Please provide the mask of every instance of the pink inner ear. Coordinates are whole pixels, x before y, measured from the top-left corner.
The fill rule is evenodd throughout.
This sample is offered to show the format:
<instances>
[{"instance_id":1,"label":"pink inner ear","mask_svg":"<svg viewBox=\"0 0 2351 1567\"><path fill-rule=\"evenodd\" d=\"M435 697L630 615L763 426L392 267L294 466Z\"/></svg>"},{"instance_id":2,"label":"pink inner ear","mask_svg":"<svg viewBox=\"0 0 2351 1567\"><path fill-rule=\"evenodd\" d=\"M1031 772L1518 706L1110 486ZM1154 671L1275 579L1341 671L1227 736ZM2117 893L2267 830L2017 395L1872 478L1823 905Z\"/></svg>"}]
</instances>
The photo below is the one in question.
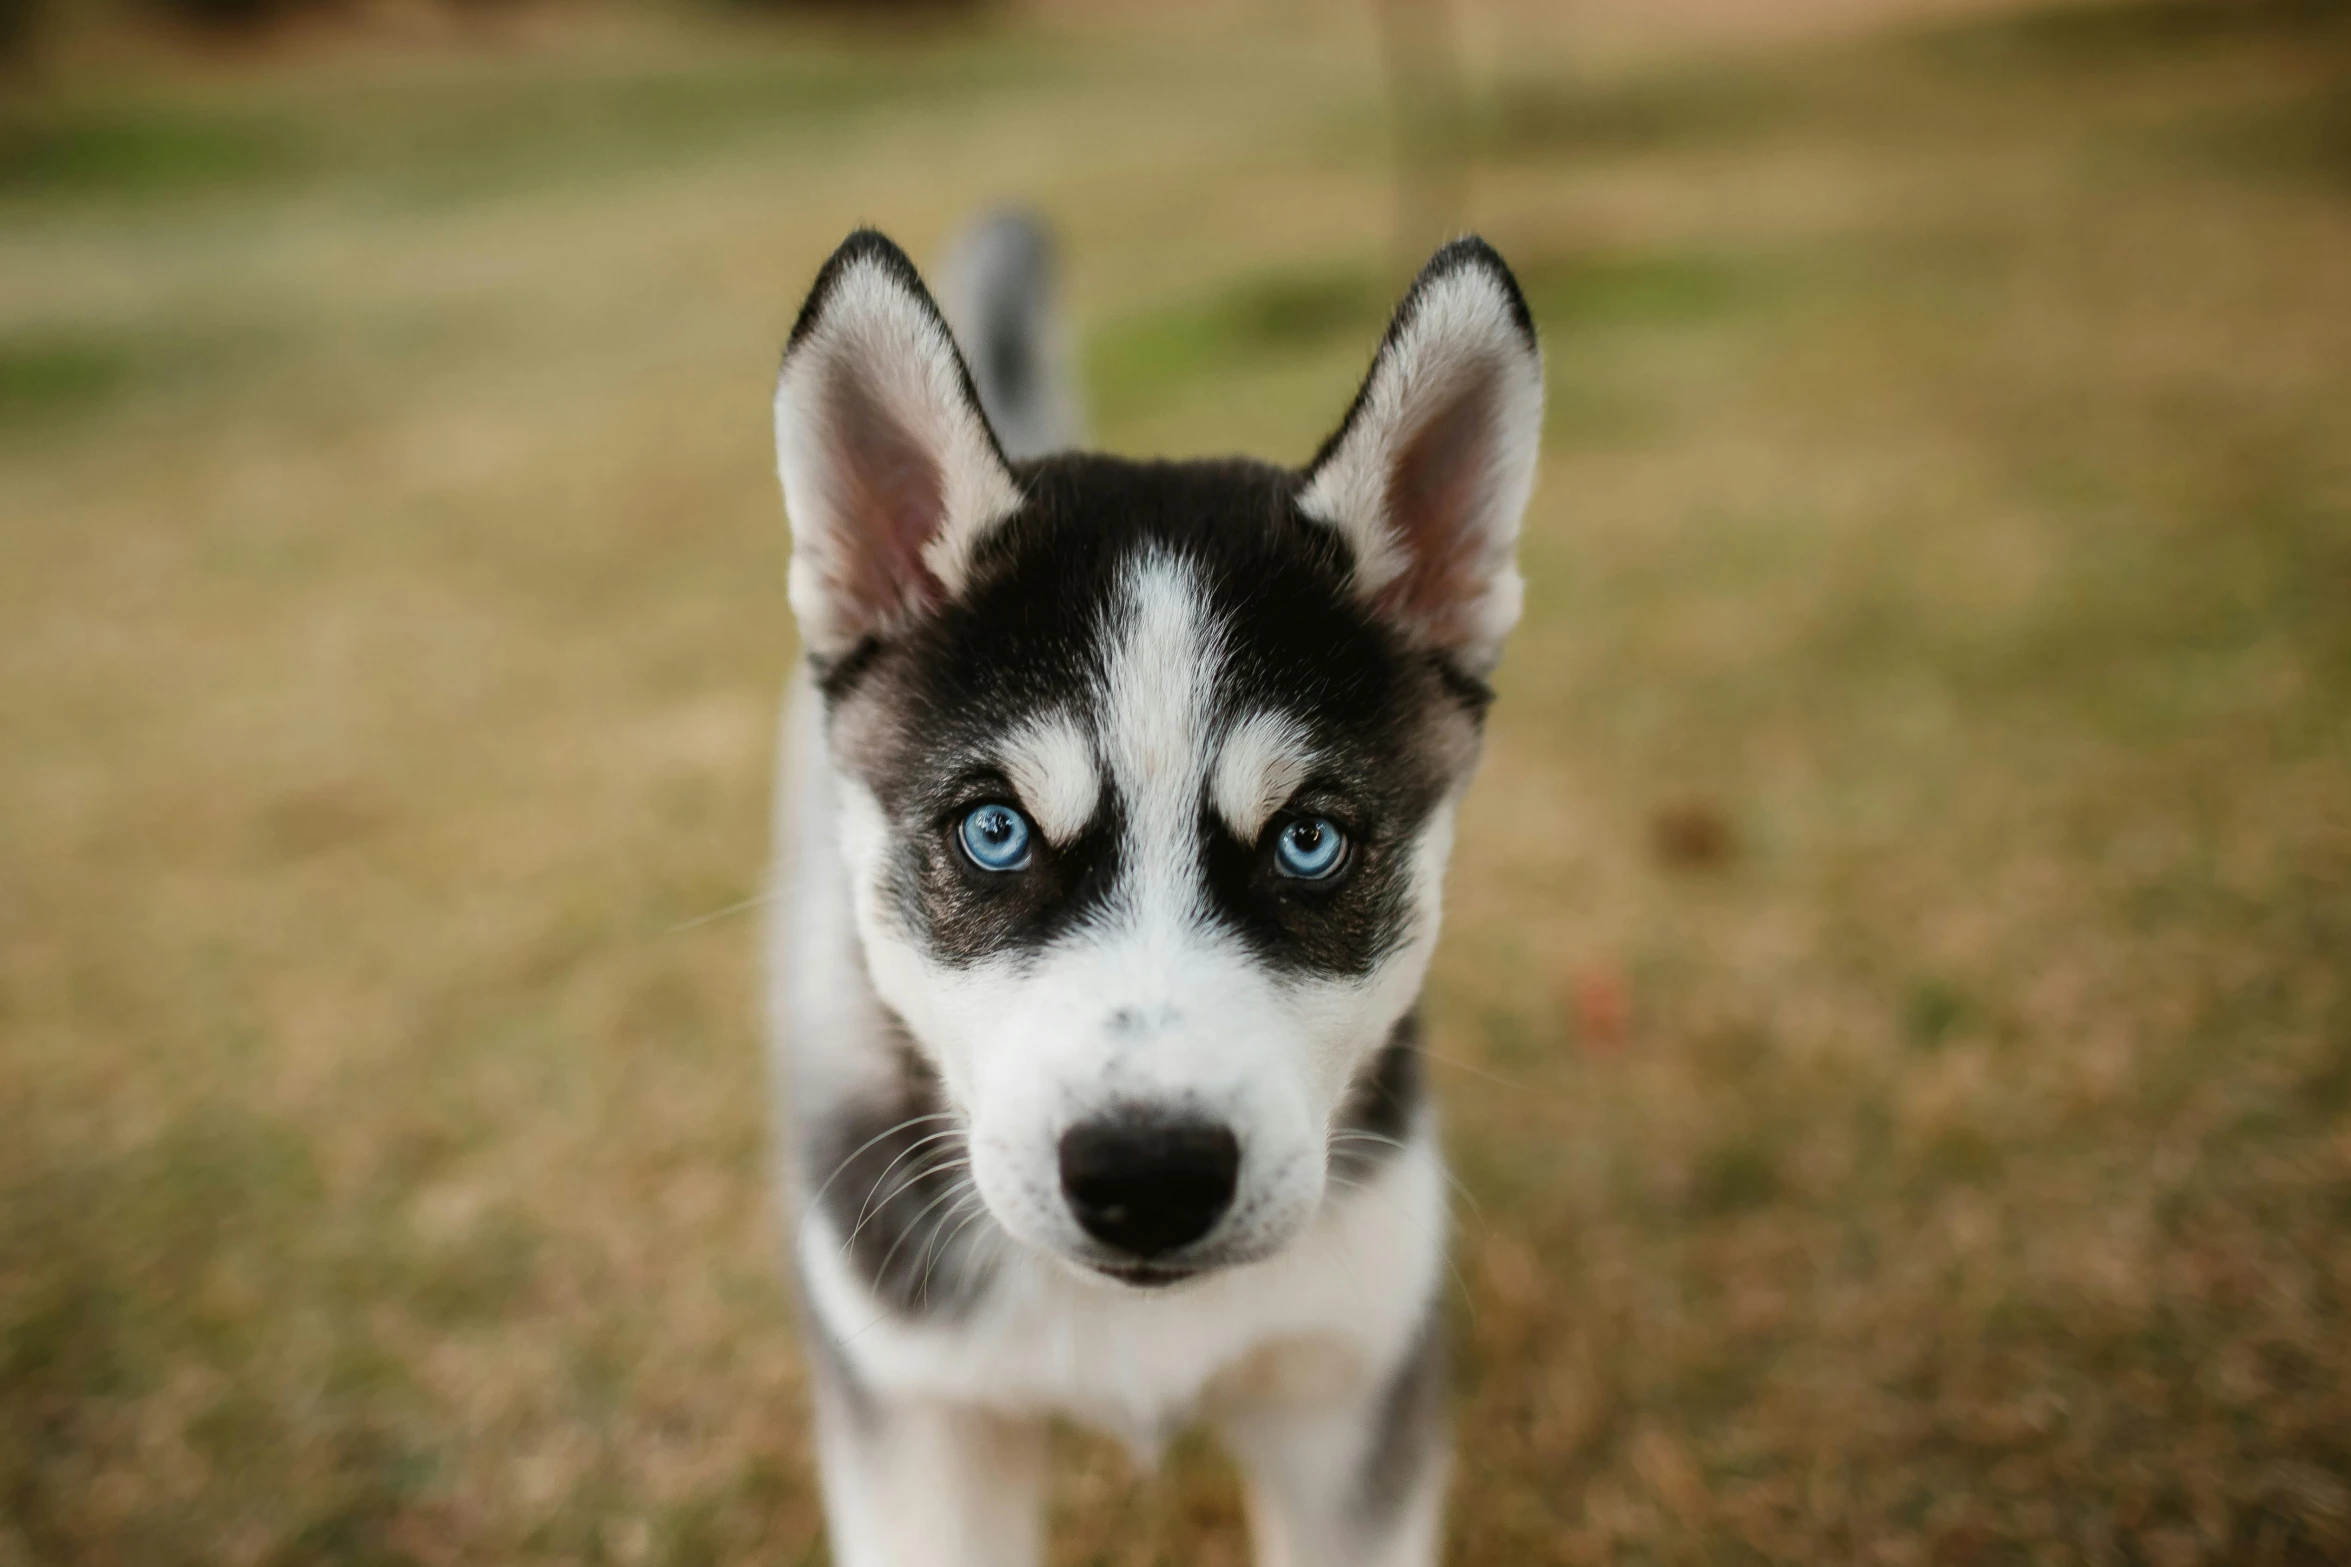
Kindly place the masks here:
<instances>
[{"instance_id":1,"label":"pink inner ear","mask_svg":"<svg viewBox=\"0 0 2351 1567\"><path fill-rule=\"evenodd\" d=\"M1476 531L1485 489L1491 480L1498 393L1493 375L1479 373L1405 439L1395 458L1387 489L1387 521L1408 558L1404 571L1381 590L1376 606L1441 645L1450 645L1473 632L1473 612L1483 593L1487 561Z\"/></svg>"},{"instance_id":2,"label":"pink inner ear","mask_svg":"<svg viewBox=\"0 0 2351 1567\"><path fill-rule=\"evenodd\" d=\"M944 476L913 434L893 416L861 374L841 374L834 387L830 426L837 444L834 499L843 521L840 593L858 625L875 630L932 607L944 598L944 588L924 561L923 550L945 525Z\"/></svg>"}]
</instances>

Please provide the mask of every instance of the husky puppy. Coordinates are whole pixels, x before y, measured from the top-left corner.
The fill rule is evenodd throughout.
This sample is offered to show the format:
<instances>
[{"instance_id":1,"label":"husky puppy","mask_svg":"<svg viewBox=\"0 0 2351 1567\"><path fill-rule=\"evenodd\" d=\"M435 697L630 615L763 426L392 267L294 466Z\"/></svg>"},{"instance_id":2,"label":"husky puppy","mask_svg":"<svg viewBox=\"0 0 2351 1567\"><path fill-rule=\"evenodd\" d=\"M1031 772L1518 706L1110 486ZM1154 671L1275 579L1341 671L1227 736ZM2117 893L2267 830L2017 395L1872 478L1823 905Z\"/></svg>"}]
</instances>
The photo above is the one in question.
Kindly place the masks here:
<instances>
[{"instance_id":1,"label":"husky puppy","mask_svg":"<svg viewBox=\"0 0 2351 1567\"><path fill-rule=\"evenodd\" d=\"M1399 1567L1436 1560L1448 1446L1443 1411L1445 1176L1424 1088L1415 1008L1436 938L1453 817L1477 755L1490 673L1521 605L1513 547L1537 459L1544 377L1529 311L1503 260L1473 237L1443 247L1410 288L1339 426L1303 470L1243 459L1152 463L1064 450L1072 406L1054 375L1047 251L1037 230L1004 219L967 244L958 306L967 358L906 256L878 232L853 233L824 265L789 337L773 402L778 464L794 542L788 587L807 657L786 727L773 1019L791 1252L803 1296L833 1560L845 1567L1008 1567L1039 1559L1046 1424L1063 1416L1120 1434L1146 1457L1175 1426L1207 1422L1241 1465L1259 1561L1289 1567Z\"/></svg>"}]
</instances>

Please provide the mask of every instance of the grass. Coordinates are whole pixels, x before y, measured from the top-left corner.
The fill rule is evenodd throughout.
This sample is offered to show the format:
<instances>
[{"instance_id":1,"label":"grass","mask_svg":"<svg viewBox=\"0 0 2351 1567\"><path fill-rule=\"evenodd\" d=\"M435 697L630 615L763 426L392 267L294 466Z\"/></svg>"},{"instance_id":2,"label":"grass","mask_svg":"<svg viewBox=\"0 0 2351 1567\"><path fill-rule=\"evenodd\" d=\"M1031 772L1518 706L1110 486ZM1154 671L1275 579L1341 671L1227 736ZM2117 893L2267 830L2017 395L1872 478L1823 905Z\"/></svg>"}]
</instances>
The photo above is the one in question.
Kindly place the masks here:
<instances>
[{"instance_id":1,"label":"grass","mask_svg":"<svg viewBox=\"0 0 2351 1567\"><path fill-rule=\"evenodd\" d=\"M1112 26L973 34L900 58L870 42L722 32L59 85L0 178L0 1562L821 1561L803 1394L766 1197L752 915L707 919L757 891L775 694L791 650L762 410L775 349L813 265L854 221L878 220L925 254L981 199L1032 198L1065 229L1101 438L1122 450L1306 453L1346 402L1398 273L1369 60L1309 35L1141 46ZM2324 9L1999 22L1760 53L1599 63L1520 48L1474 124L1474 221L1522 265L1550 346L1551 447L1524 548L1532 592L1459 848L1431 1018L1457 1161L1460 1466L1450 1559L1467 1562L2335 1562L2351 1553L2351 253L2339 135L2351 35ZM1058 1564L1242 1561L1232 1478L1197 1442L1148 1478L1076 1433L1054 1499Z\"/></svg>"},{"instance_id":2,"label":"grass","mask_svg":"<svg viewBox=\"0 0 2351 1567\"><path fill-rule=\"evenodd\" d=\"M326 185L397 200L476 200L566 178L607 179L623 168L668 168L695 155L783 140L838 139L876 113L1049 82L1057 68L1052 47L1017 52L983 37L958 48L919 47L888 55L811 40L799 49L679 50L664 40L623 52L609 49L406 72L329 71L318 81L295 76L268 83L254 103L253 82L143 82L71 92L45 112L0 127L0 200L43 208L129 198L154 202L225 193L250 196Z\"/></svg>"}]
</instances>

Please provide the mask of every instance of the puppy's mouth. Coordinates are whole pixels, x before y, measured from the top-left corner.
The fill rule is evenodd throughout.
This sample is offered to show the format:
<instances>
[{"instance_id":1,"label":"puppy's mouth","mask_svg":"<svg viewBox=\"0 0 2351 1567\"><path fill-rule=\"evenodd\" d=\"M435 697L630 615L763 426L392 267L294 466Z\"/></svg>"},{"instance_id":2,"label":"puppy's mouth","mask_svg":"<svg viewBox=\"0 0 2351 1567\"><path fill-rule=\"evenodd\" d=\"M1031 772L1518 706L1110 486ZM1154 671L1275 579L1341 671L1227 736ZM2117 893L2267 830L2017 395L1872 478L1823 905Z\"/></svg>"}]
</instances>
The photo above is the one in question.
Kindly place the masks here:
<instances>
[{"instance_id":1,"label":"puppy's mouth","mask_svg":"<svg viewBox=\"0 0 2351 1567\"><path fill-rule=\"evenodd\" d=\"M1133 1288L1145 1290L1167 1289L1250 1266L1282 1251L1287 1241L1270 1238L1222 1237L1196 1250L1148 1258L1086 1250L1062 1254L1064 1261L1082 1271Z\"/></svg>"},{"instance_id":2,"label":"puppy's mouth","mask_svg":"<svg viewBox=\"0 0 2351 1567\"><path fill-rule=\"evenodd\" d=\"M1133 1261L1105 1262L1089 1261L1084 1265L1096 1273L1131 1287L1146 1289L1164 1289L1195 1279L1215 1270L1213 1265L1191 1265Z\"/></svg>"}]
</instances>

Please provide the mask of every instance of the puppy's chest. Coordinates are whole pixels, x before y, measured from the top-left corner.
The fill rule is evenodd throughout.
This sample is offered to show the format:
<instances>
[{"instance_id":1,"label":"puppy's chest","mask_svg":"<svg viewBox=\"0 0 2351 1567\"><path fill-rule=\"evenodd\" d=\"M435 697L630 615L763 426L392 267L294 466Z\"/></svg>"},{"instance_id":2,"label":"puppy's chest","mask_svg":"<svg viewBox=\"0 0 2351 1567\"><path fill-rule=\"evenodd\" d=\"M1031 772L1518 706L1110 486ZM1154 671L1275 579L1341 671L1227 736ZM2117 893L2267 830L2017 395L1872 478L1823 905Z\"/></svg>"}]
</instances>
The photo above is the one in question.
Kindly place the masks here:
<instances>
[{"instance_id":1,"label":"puppy's chest","mask_svg":"<svg viewBox=\"0 0 2351 1567\"><path fill-rule=\"evenodd\" d=\"M1320 1283L1270 1277L1232 1280L1236 1287L1161 1297L1109 1294L1093 1286L1035 1275L1003 1279L996 1296L963 1322L907 1335L883 1356L912 1381L934 1389L957 1386L971 1400L1007 1410L1065 1415L1107 1430L1146 1456L1176 1428L1196 1418L1258 1401L1332 1396L1371 1372L1381 1349L1333 1309Z\"/></svg>"}]
</instances>

